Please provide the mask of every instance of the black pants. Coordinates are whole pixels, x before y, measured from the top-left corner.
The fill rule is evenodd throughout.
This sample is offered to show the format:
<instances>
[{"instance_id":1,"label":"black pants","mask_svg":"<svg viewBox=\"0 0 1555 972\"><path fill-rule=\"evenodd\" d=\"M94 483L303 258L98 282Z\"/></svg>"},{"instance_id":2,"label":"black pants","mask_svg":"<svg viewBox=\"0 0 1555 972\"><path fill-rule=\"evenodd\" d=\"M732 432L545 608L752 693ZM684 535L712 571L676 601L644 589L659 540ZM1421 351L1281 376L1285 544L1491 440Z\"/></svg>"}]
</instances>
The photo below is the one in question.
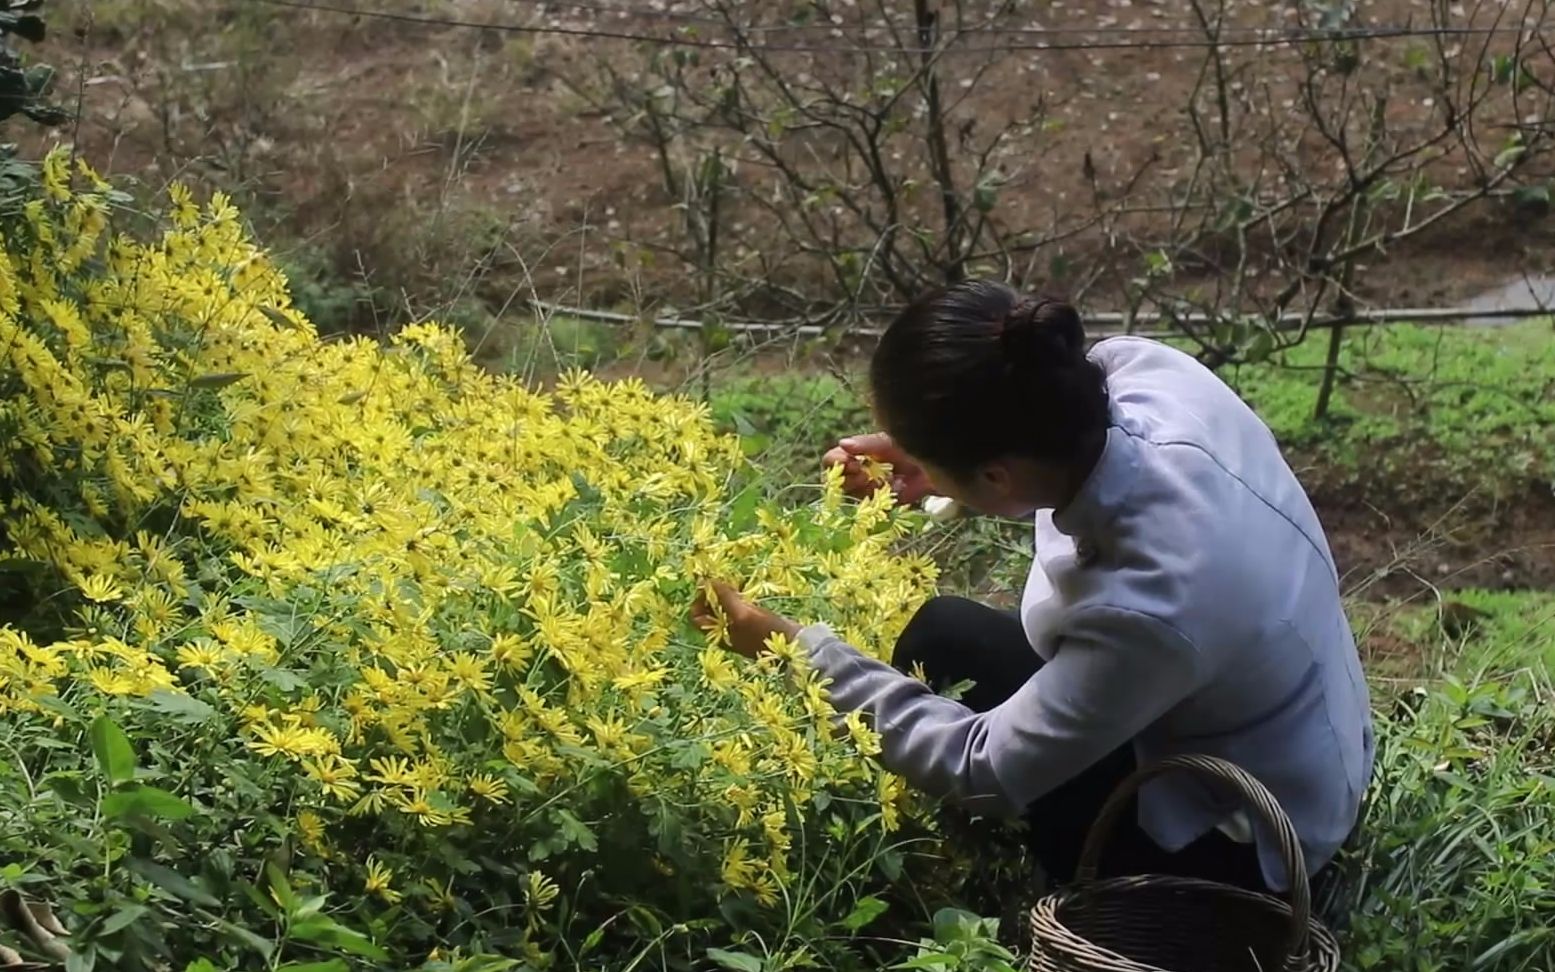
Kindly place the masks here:
<instances>
[{"instance_id":1,"label":"black pants","mask_svg":"<svg viewBox=\"0 0 1555 972\"><path fill-rule=\"evenodd\" d=\"M961 695L961 701L975 711L988 711L1005 701L1041 667L1042 659L1033 651L1017 616L960 598L939 597L926 604L914 617L894 647L893 665L906 673L919 664L936 692L969 680L974 684ZM1110 793L1137 767L1132 745L1126 745L1032 803L1027 812L1029 848L1049 880L1059 885L1073 879L1084 838ZM1178 853L1166 853L1138 825L1137 802L1126 812L1109 843L1102 860L1103 875L1167 874L1201 878L1258 890L1266 889L1254 849L1214 831Z\"/></svg>"}]
</instances>

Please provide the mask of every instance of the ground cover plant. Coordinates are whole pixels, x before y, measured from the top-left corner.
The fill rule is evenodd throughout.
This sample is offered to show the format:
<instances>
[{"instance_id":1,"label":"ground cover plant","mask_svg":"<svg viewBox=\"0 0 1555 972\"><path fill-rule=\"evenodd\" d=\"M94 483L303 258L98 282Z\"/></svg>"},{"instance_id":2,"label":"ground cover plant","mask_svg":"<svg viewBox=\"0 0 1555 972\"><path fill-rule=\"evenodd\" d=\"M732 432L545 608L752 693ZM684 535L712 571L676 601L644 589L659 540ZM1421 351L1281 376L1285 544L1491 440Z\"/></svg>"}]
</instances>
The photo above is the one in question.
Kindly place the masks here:
<instances>
[{"instance_id":1,"label":"ground cover plant","mask_svg":"<svg viewBox=\"0 0 1555 972\"><path fill-rule=\"evenodd\" d=\"M72 930L73 968L345 968L350 967L871 968L918 951L917 938L982 941L986 926L948 911L936 925L911 926L957 886L899 780L875 767L876 737L855 716L838 720L790 645L762 666L745 666L688 628L684 612L705 577L727 576L800 616L829 619L858 644L880 650L933 587L935 565L889 549L917 520L878 499L846 504L834 479L808 504L773 506L749 480L739 440L716 432L702 404L572 373L546 394L473 366L457 334L428 324L404 328L389 342L320 339L224 197L202 205L175 187L164 217L126 233L107 184L59 152L43 162L40 193L6 229L0 272L0 460L5 556L0 668L4 885L55 905Z\"/></svg>"},{"instance_id":2,"label":"ground cover plant","mask_svg":"<svg viewBox=\"0 0 1555 972\"><path fill-rule=\"evenodd\" d=\"M1349 916L1345 943L1347 968L1432 972L1531 972L1555 966L1555 762L1555 722L1550 709L1551 674L1555 667L1555 600L1548 593L1464 591L1454 595L1475 619L1467 628L1443 624L1440 606L1412 606L1391 611L1389 625L1423 649L1413 677L1379 680L1374 687L1380 746L1365 838L1345 865L1349 878L1336 910Z\"/></svg>"}]
</instances>

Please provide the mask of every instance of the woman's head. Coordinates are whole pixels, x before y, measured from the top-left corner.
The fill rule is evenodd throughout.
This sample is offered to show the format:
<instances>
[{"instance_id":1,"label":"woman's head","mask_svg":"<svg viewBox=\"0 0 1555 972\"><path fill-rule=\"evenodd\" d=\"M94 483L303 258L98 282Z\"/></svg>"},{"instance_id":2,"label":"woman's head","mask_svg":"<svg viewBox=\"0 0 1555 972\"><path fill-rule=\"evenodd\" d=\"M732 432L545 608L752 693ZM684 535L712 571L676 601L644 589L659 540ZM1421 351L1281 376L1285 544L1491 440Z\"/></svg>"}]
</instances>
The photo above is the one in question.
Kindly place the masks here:
<instances>
[{"instance_id":1,"label":"woman's head","mask_svg":"<svg viewBox=\"0 0 1555 972\"><path fill-rule=\"evenodd\" d=\"M1016 516L1064 503L1094 463L1105 440L1110 413L1103 371L1086 356L1084 328L1075 309L1062 301L1023 296L997 281L968 281L934 291L913 302L889 327L872 357L871 381L878 419L897 445L926 468L939 490L985 512Z\"/></svg>"}]
</instances>

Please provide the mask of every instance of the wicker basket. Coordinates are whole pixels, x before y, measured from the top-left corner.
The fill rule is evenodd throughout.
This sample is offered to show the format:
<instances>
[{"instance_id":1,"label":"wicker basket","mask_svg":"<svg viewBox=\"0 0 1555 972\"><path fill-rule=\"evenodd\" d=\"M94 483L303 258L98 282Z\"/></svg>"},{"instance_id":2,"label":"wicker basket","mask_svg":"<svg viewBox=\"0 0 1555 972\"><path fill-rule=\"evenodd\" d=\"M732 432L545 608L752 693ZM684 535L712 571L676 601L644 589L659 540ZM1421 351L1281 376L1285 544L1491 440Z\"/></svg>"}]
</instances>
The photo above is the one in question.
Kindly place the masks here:
<instances>
[{"instance_id":1,"label":"wicker basket","mask_svg":"<svg viewBox=\"0 0 1555 972\"><path fill-rule=\"evenodd\" d=\"M1209 757L1178 756L1139 770L1119 787L1104 806L1083 847L1075 883L1040 900L1030 914L1031 947L1030 972L1332 972L1339 967L1339 951L1332 934L1311 916L1310 888L1297 833L1273 796L1254 778L1231 763ZM1234 788L1269 826L1276 837L1290 877L1289 903L1271 896L1203 880L1162 876L1146 876L1098 880L1097 871L1102 849L1131 797L1150 779L1173 772L1189 772L1208 781Z\"/></svg>"}]
</instances>

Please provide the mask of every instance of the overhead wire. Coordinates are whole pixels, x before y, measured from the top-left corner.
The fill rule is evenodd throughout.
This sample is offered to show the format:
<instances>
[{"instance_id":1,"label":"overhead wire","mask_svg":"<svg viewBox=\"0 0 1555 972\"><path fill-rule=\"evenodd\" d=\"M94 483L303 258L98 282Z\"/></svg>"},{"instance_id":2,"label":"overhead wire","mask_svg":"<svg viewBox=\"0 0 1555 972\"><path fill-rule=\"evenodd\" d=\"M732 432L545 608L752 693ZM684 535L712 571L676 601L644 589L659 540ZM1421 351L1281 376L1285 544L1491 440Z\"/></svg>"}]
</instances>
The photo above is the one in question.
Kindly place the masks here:
<instances>
[{"instance_id":1,"label":"overhead wire","mask_svg":"<svg viewBox=\"0 0 1555 972\"><path fill-rule=\"evenodd\" d=\"M696 25L704 25L753 33L826 32L897 29L907 31L915 29L916 24L905 21L807 21L763 24L740 24L729 19L656 8L575 0L500 0L506 4L540 8L552 8ZM1208 31L1202 26L1140 25L1096 25L1022 26L986 23L981 26L953 28L955 34L1038 35L1148 35L1155 34L1204 36ZM1342 38L1347 31L1385 30L1414 30L1427 34L1466 35L1516 33L1523 29L1504 25L1429 28L1410 25L1391 25L1366 28L1331 28L1273 25L1225 24L1212 28L1214 35L1255 34L1273 36L1307 35L1311 39Z\"/></svg>"},{"instance_id":2,"label":"overhead wire","mask_svg":"<svg viewBox=\"0 0 1555 972\"><path fill-rule=\"evenodd\" d=\"M1391 26L1321 30L1290 28L1253 37L1208 37L1191 40L1115 40L1036 42L967 45L957 43L959 37L983 31L977 28L949 32L940 46L823 44L778 42L754 44L742 39L730 40L686 34L671 36L556 24L521 24L426 16L342 4L326 0L248 0L273 7L350 16L431 27L491 30L506 33L600 39L653 44L667 47L783 53L846 54L985 54L1054 51L1085 51L1163 49L1207 49L1237 47L1268 47L1315 42L1399 38L1480 36L1526 33L1528 28L1496 26L1431 27ZM719 22L724 29L739 30L739 25Z\"/></svg>"}]
</instances>

